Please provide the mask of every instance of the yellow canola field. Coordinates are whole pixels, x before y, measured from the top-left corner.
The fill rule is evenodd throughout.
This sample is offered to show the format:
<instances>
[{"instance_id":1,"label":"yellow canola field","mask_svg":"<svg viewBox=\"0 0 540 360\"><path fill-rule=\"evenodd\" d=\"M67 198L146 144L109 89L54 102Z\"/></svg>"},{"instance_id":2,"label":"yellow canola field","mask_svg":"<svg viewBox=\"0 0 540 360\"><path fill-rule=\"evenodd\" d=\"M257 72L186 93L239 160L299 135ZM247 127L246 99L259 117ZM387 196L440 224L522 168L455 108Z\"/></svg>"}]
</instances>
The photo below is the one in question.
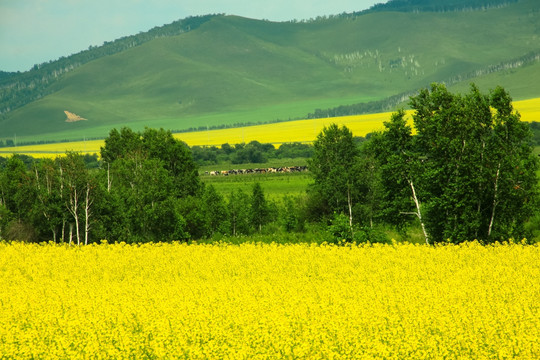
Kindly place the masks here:
<instances>
[{"instance_id":1,"label":"yellow canola field","mask_svg":"<svg viewBox=\"0 0 540 360\"><path fill-rule=\"evenodd\" d=\"M383 122L390 120L391 113L382 113L317 119L292 121L227 129L178 134L174 135L191 146L196 145L214 145L218 146L227 143L231 144L244 143L248 143L254 140L264 143L272 143L278 145L283 143L300 142L312 142L324 127L334 123L347 126L356 136L364 136L370 132L378 131L383 129Z\"/></svg>"},{"instance_id":2,"label":"yellow canola field","mask_svg":"<svg viewBox=\"0 0 540 360\"><path fill-rule=\"evenodd\" d=\"M300 120L235 128L174 134L175 138L182 140L190 146L219 146L225 143L233 144L248 143L254 140L264 143L272 143L278 146L283 143L296 142L312 142L324 127L334 123L347 126L355 136L364 136L368 133L383 130L383 122L390 120L391 112L370 114L307 120ZM62 143L0 148L0 155L5 154L18 153L30 155L37 158L48 157L55 157L63 154L66 150L92 154L100 152L100 148L105 145L103 140L94 140ZM514 108L520 112L522 121L540 121L540 98L513 102ZM407 111L409 120L412 124L410 115L412 111Z\"/></svg>"},{"instance_id":3,"label":"yellow canola field","mask_svg":"<svg viewBox=\"0 0 540 360\"><path fill-rule=\"evenodd\" d=\"M534 98L536 99L531 99L519 101L513 103L515 109L520 113L522 121L533 122L533 121L540 122L540 98Z\"/></svg>"},{"instance_id":4,"label":"yellow canola field","mask_svg":"<svg viewBox=\"0 0 540 360\"><path fill-rule=\"evenodd\" d=\"M354 359L539 359L540 352L540 247L510 244L483 247L476 243L432 247L408 244L364 246L296 245L257 244L225 245L150 244L135 246L122 244L69 247L61 245L0 244L0 357L4 359L172 359Z\"/></svg>"}]
</instances>

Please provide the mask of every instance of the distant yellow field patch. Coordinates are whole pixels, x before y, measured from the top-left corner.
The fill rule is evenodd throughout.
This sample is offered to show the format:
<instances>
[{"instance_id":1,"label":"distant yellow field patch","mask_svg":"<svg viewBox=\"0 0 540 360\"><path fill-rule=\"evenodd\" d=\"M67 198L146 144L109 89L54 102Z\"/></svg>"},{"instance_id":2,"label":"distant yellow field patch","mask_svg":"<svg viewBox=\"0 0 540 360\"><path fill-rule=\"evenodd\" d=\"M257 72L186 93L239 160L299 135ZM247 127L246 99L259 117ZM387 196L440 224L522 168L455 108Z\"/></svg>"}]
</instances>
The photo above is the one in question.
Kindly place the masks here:
<instances>
[{"instance_id":1,"label":"distant yellow field patch","mask_svg":"<svg viewBox=\"0 0 540 360\"><path fill-rule=\"evenodd\" d=\"M367 133L383 129L383 122L389 120L391 113L380 113L378 114L359 115L340 117L294 121L227 129L187 133L175 134L175 136L191 146L196 145L221 145L225 143L233 144L242 143L248 143L255 140L264 143L272 143L278 145L283 143L298 142L312 142L324 127L334 123L341 125L345 125L357 136L365 136Z\"/></svg>"},{"instance_id":2,"label":"distant yellow field patch","mask_svg":"<svg viewBox=\"0 0 540 360\"><path fill-rule=\"evenodd\" d=\"M236 128L173 134L174 137L185 142L190 146L219 146L225 143L233 144L248 143L255 140L264 143L271 143L278 146L283 143L298 142L312 142L324 127L334 123L347 126L355 136L364 136L369 133L383 129L383 122L390 120L391 112L328 118L305 120L301 120ZM61 155L68 151L74 151L91 154L100 152L100 148L105 145L103 140L93 140L62 143L0 148L0 156L15 153L26 154L37 158L54 157ZM540 121L540 98L513 102L515 109L519 111L522 120L527 122ZM407 111L409 122L411 111Z\"/></svg>"},{"instance_id":3,"label":"distant yellow field patch","mask_svg":"<svg viewBox=\"0 0 540 360\"><path fill-rule=\"evenodd\" d=\"M53 158L65 154L66 151L72 151L91 154L95 153L99 154L101 146L104 146L104 140L92 140L88 141L64 142L60 143L46 144L0 148L0 156L13 153L24 154L37 158Z\"/></svg>"},{"instance_id":4,"label":"distant yellow field patch","mask_svg":"<svg viewBox=\"0 0 540 360\"><path fill-rule=\"evenodd\" d=\"M520 113L522 121L533 122L533 121L540 122L540 98L533 99L525 100L521 101L517 101L513 103L515 109Z\"/></svg>"}]
</instances>

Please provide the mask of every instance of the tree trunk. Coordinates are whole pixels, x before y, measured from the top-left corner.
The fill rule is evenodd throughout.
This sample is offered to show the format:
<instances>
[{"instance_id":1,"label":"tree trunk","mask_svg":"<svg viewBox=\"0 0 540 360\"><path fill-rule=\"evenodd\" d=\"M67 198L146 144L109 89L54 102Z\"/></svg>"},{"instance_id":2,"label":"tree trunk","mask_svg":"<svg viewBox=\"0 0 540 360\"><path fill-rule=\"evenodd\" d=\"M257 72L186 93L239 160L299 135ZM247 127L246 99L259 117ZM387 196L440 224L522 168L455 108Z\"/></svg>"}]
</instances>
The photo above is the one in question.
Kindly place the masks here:
<instances>
[{"instance_id":1,"label":"tree trunk","mask_svg":"<svg viewBox=\"0 0 540 360\"><path fill-rule=\"evenodd\" d=\"M416 193L414 185L412 180L408 179L407 180L411 188L413 197L413 201L415 202L416 210L416 215L418 218L420 222L421 226L425 239L427 245L429 245L429 238L422 219L421 208L420 203L416 195Z\"/></svg>"},{"instance_id":2,"label":"tree trunk","mask_svg":"<svg viewBox=\"0 0 540 360\"><path fill-rule=\"evenodd\" d=\"M73 194L70 194L70 204L69 210L71 213L75 221L75 226L77 242L77 245L80 245L80 228L78 216L78 205L79 207L78 198L78 193L76 188L73 189ZM71 235L70 237L70 243L71 241Z\"/></svg>"},{"instance_id":3,"label":"tree trunk","mask_svg":"<svg viewBox=\"0 0 540 360\"><path fill-rule=\"evenodd\" d=\"M352 206L352 202L350 192L350 185L348 182L347 187L348 202L349 218L349 223L351 235L351 239L354 239L353 223Z\"/></svg>"},{"instance_id":4,"label":"tree trunk","mask_svg":"<svg viewBox=\"0 0 540 360\"><path fill-rule=\"evenodd\" d=\"M111 188L110 171L110 165L111 164L107 163L107 191L110 192Z\"/></svg>"},{"instance_id":5,"label":"tree trunk","mask_svg":"<svg viewBox=\"0 0 540 360\"><path fill-rule=\"evenodd\" d=\"M91 214L90 210L90 206L91 206L93 201L90 200L90 184L87 184L86 196L85 201L85 245L89 244L88 243L88 237L90 228L90 224L89 222Z\"/></svg>"},{"instance_id":6,"label":"tree trunk","mask_svg":"<svg viewBox=\"0 0 540 360\"><path fill-rule=\"evenodd\" d=\"M492 210L488 230L488 235L487 233L488 238L489 238L491 234L494 221L495 214L495 210L498 202L498 182L500 173L500 169L501 163L499 162L496 174L494 188L494 194L492 206Z\"/></svg>"},{"instance_id":7,"label":"tree trunk","mask_svg":"<svg viewBox=\"0 0 540 360\"><path fill-rule=\"evenodd\" d=\"M69 228L69 244L71 247L72 242L73 228L73 223L70 223L69 226L70 230Z\"/></svg>"}]
</instances>

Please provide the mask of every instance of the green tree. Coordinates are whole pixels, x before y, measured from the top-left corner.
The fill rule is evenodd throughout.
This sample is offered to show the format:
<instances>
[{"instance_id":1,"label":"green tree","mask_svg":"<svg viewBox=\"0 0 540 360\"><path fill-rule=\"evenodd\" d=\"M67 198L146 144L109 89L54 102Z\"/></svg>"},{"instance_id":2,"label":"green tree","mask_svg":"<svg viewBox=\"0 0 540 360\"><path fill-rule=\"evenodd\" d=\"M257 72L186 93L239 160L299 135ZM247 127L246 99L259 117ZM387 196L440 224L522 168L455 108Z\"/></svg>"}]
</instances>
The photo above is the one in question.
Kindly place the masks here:
<instances>
[{"instance_id":1,"label":"green tree","mask_svg":"<svg viewBox=\"0 0 540 360\"><path fill-rule=\"evenodd\" d=\"M305 230L305 198L299 197L292 197L288 195L283 198L282 206L279 210L280 220L283 227L286 232L301 232Z\"/></svg>"},{"instance_id":2,"label":"green tree","mask_svg":"<svg viewBox=\"0 0 540 360\"><path fill-rule=\"evenodd\" d=\"M32 241L36 240L35 230L31 222L31 218L35 215L36 209L34 206L36 198L35 193L34 179L28 172L22 159L17 155L13 155L6 161L4 170L0 173L0 204L3 208L1 221L4 223L3 232L0 236L13 240L19 240Z\"/></svg>"},{"instance_id":3,"label":"green tree","mask_svg":"<svg viewBox=\"0 0 540 360\"><path fill-rule=\"evenodd\" d=\"M216 191L213 185L206 185L203 196L203 201L205 213L205 217L208 224L208 228L210 232L210 236L214 235L215 233L228 234L230 229L229 216L224 198Z\"/></svg>"},{"instance_id":4,"label":"green tree","mask_svg":"<svg viewBox=\"0 0 540 360\"><path fill-rule=\"evenodd\" d=\"M402 230L409 221L409 215L414 215L418 219L426 241L429 245L429 237L425 225L421 200L423 195L422 188L417 185L421 182L422 173L420 164L422 158L416 151L411 127L406 123L404 110L400 110L391 116L390 121L384 123L385 131L380 134L374 135L366 146L366 150L374 156L378 163L380 174L382 193L380 200L381 218L386 222L394 225Z\"/></svg>"},{"instance_id":5,"label":"green tree","mask_svg":"<svg viewBox=\"0 0 540 360\"><path fill-rule=\"evenodd\" d=\"M35 183L36 187L35 192L36 195L35 210L33 218L34 225L39 232L42 239L50 239L50 234L55 243L62 235L61 231L66 217L66 210L63 203L60 181L60 176L58 160L48 159L43 159L33 165L33 170Z\"/></svg>"},{"instance_id":6,"label":"green tree","mask_svg":"<svg viewBox=\"0 0 540 360\"><path fill-rule=\"evenodd\" d=\"M6 236L6 232L8 225L12 219L12 215L10 211L6 208L6 207L3 203L1 204L0 205L0 240L3 240Z\"/></svg>"},{"instance_id":7,"label":"green tree","mask_svg":"<svg viewBox=\"0 0 540 360\"><path fill-rule=\"evenodd\" d=\"M262 226L268 223L270 214L269 207L262 188L258 182L253 185L252 191L250 211L252 224L259 232L262 230Z\"/></svg>"},{"instance_id":8,"label":"green tree","mask_svg":"<svg viewBox=\"0 0 540 360\"><path fill-rule=\"evenodd\" d=\"M152 129L146 128L143 133L135 132L128 128L123 128L120 132L115 129L111 130L109 137L105 139L105 146L101 148L101 155L104 162L108 166L112 165L114 161L122 159L130 159L137 162L141 162L147 159L156 159L162 161L162 166L174 179L173 195L179 197L198 194L202 189L202 184L198 176L198 168L193 159L190 150L186 144L174 138L170 131Z\"/></svg>"},{"instance_id":9,"label":"green tree","mask_svg":"<svg viewBox=\"0 0 540 360\"><path fill-rule=\"evenodd\" d=\"M180 197L197 194L203 189L198 174L198 168L194 161L189 148L185 143L174 138L170 131L152 129L146 128L144 132L141 134L142 148L148 154L148 158L162 160L165 168L174 179L173 186L174 195Z\"/></svg>"},{"instance_id":10,"label":"green tree","mask_svg":"<svg viewBox=\"0 0 540 360\"><path fill-rule=\"evenodd\" d=\"M189 196L190 197L183 198L179 200L180 206L180 212L186 223L186 230L191 239L198 239L206 237L210 232L208 228L208 223L206 219L204 205L201 197Z\"/></svg>"},{"instance_id":11,"label":"green tree","mask_svg":"<svg viewBox=\"0 0 540 360\"><path fill-rule=\"evenodd\" d=\"M184 231L190 227L191 211L180 199L195 197L200 194L202 187L198 174L198 169L187 146L173 137L170 131L147 129L141 133L124 128L120 131L112 130L101 151L104 163L103 170L107 175L100 176L107 193L106 200L114 211L106 210L106 216L116 219L119 223L118 227L123 229L131 241L159 241L173 238L182 239L190 236ZM118 232L105 225L100 227L100 231L112 231L118 236Z\"/></svg>"},{"instance_id":12,"label":"green tree","mask_svg":"<svg viewBox=\"0 0 540 360\"><path fill-rule=\"evenodd\" d=\"M67 152L65 156L59 159L60 167L60 187L62 192L61 196L66 208L71 215L73 222L70 222L70 231L69 242L71 245L72 239L72 223L74 227L77 245L81 244L82 238L81 231L84 231L84 243L87 244L89 240L89 231L91 226L92 214L92 207L94 199L95 180L90 174L84 163L84 158L81 154L73 152Z\"/></svg>"},{"instance_id":13,"label":"green tree","mask_svg":"<svg viewBox=\"0 0 540 360\"><path fill-rule=\"evenodd\" d=\"M250 199L249 195L244 192L240 188L235 191L231 191L227 207L229 211L231 231L232 235L235 236L242 234L246 235L250 233L251 228L250 209Z\"/></svg>"},{"instance_id":14,"label":"green tree","mask_svg":"<svg viewBox=\"0 0 540 360\"><path fill-rule=\"evenodd\" d=\"M350 232L353 228L353 207L360 199L358 191L360 187L355 167L359 153L350 130L344 126L340 127L333 123L329 127L325 127L314 142L314 154L309 163L309 168L315 183L311 186L312 198L323 202L316 208L324 210L323 216L330 216L334 213L345 214L349 217Z\"/></svg>"}]
</instances>

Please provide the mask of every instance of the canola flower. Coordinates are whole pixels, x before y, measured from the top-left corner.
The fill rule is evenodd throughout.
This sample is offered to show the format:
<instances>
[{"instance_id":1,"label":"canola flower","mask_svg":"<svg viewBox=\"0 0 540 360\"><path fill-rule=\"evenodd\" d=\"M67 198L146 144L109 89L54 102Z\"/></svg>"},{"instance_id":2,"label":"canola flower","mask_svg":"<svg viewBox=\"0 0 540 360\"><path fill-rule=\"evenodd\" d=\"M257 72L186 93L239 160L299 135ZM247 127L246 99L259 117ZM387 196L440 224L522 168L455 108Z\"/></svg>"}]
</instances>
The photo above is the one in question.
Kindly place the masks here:
<instances>
[{"instance_id":1,"label":"canola flower","mask_svg":"<svg viewBox=\"0 0 540 360\"><path fill-rule=\"evenodd\" d=\"M238 245L147 244L143 245L107 244L71 248L63 245L33 245L0 243L0 359L172 359L291 359L296 358L361 359L540 359L540 247L515 244L499 244L484 247L474 242L460 245L428 246L411 244L344 246L299 244L287 245L249 243Z\"/></svg>"}]
</instances>

